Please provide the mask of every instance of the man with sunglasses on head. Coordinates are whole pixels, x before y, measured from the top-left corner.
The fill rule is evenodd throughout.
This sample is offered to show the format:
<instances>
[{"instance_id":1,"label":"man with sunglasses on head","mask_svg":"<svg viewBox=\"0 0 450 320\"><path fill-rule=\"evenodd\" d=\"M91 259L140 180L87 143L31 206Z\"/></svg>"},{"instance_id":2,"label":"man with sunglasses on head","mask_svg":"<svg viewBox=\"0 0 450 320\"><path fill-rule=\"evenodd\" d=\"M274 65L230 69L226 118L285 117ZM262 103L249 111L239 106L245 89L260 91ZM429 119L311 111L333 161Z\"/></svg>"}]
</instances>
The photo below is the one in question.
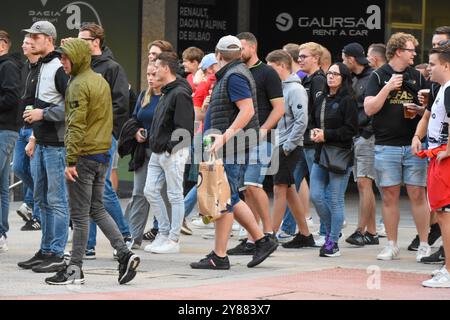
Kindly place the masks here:
<instances>
[{"instance_id":1,"label":"man with sunglasses on head","mask_svg":"<svg viewBox=\"0 0 450 320\"><path fill-rule=\"evenodd\" d=\"M427 167L427 161L412 155L411 142L424 109L419 106L418 93L421 89L426 89L427 83L423 76L412 67L417 54L415 49L419 44L416 38L412 35L404 33L395 33L389 40L387 46L387 53L388 63L372 73L368 83L364 105L367 116L373 116L373 127L375 135L375 168L379 185L382 189L383 199L383 215L388 241L386 248L376 258L380 260L389 260L398 259L399 249L397 244L399 219L400 219L399 200L401 186L406 185L417 230L419 235L420 241L416 257L417 262L430 255L431 251L428 241L429 221L430 216L425 194Z\"/></svg>"}]
</instances>

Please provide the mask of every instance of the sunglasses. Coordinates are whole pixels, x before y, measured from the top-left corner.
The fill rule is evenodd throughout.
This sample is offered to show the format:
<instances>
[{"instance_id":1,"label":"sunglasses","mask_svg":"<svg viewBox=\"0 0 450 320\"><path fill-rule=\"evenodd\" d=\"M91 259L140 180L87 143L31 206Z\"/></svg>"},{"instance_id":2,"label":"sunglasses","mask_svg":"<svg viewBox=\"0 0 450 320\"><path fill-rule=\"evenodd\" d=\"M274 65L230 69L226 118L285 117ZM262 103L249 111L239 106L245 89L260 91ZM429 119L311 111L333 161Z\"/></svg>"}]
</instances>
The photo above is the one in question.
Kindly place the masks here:
<instances>
[{"instance_id":1,"label":"sunglasses","mask_svg":"<svg viewBox=\"0 0 450 320\"><path fill-rule=\"evenodd\" d=\"M438 43L438 45L442 47L443 46L449 45L450 43L450 39L446 40L443 40Z\"/></svg>"}]
</instances>

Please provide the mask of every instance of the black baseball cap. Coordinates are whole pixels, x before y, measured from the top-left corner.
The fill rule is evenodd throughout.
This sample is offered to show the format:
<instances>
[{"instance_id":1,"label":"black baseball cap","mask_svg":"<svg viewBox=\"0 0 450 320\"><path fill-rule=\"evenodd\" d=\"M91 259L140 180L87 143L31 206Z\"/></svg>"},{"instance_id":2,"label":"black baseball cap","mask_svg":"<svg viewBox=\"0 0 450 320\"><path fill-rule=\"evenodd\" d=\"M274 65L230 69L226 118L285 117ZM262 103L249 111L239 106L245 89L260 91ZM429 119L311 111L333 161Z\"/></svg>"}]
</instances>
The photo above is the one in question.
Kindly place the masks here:
<instances>
[{"instance_id":1,"label":"black baseball cap","mask_svg":"<svg viewBox=\"0 0 450 320\"><path fill-rule=\"evenodd\" d=\"M362 65L368 65L369 63L366 56L365 51L361 44L355 42L349 44L344 47L343 52L346 56L350 56L355 58L356 61Z\"/></svg>"}]
</instances>

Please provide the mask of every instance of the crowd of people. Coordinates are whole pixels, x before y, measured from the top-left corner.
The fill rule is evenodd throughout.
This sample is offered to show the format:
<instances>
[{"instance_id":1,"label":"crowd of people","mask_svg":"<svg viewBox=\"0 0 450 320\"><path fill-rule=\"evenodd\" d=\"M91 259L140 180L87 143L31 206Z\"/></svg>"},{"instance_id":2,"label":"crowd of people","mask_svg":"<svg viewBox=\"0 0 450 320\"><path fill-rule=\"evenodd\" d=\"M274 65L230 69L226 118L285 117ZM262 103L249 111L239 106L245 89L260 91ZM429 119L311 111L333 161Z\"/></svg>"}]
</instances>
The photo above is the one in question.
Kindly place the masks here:
<instances>
[{"instance_id":1,"label":"crowd of people","mask_svg":"<svg viewBox=\"0 0 450 320\"><path fill-rule=\"evenodd\" d=\"M175 254L180 252L181 234L192 235L189 224L208 228L200 217L190 220L197 201L197 188L187 181L197 182L199 162L213 154L222 159L231 194L227 209L213 225L214 248L206 257L190 264L191 269L230 270L229 255L250 255L249 268L258 266L281 245L286 249L318 248L320 257L336 258L342 255L339 243L345 222L345 195L351 174L357 183L359 194L359 218L357 228L345 241L350 245L359 247L380 245L379 237L387 237L387 245L376 258L380 260L398 260L399 197L402 186L406 187L417 232L407 250L416 251L416 262L443 265L423 287L450 287L450 266L444 259L450 252L450 190L447 180L450 152L448 134L450 107L450 26L438 27L434 33L428 63L414 67L418 42L413 35L399 32L392 35L387 44L373 44L367 50L357 42L343 46L340 62L332 62L331 53L319 43L288 44L269 53L263 62L258 55L258 39L250 32L221 38L214 53L206 53L192 46L182 52L182 64L172 45L163 39L148 44L147 87L134 99L125 72L106 45L104 28L93 23L82 24L77 38L62 39L57 47L57 31L49 21L38 21L24 31L23 52L27 61L9 52L11 42L7 32L0 30L0 169L1 189L0 254L8 251L9 176L11 156L13 173L24 183L24 202L16 212L25 220L24 231L42 230L40 248L30 259L18 263L18 267L38 273L56 273L44 280L51 285L84 284L83 259L95 259L97 224L110 242L119 265L119 284L127 283L135 277L141 258L132 251L143 248L146 253ZM112 179L117 156L131 156L128 169L134 172L133 194L123 212ZM228 240L236 224L246 233L235 248L228 248ZM316 236L311 233L310 201L319 215L320 229ZM377 223L375 189L379 191L382 201L382 219ZM273 211L265 187L269 176L273 184ZM431 248L441 240L443 244L434 254ZM152 228L144 231L150 216ZM204 136L212 143L203 147Z\"/></svg>"}]
</instances>

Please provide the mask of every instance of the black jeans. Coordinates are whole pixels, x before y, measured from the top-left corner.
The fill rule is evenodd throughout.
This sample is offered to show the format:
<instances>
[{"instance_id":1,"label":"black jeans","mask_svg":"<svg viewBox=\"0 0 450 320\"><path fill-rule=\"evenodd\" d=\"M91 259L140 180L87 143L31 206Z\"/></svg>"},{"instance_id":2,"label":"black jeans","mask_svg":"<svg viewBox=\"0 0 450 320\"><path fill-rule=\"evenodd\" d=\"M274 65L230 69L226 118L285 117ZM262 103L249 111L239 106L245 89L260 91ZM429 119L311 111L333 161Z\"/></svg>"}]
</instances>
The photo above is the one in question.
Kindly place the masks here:
<instances>
[{"instance_id":1,"label":"black jeans","mask_svg":"<svg viewBox=\"0 0 450 320\"><path fill-rule=\"evenodd\" d=\"M116 223L105 210L103 203L103 197L105 182L105 177L109 164L102 164L95 161L79 157L77 166L78 177L75 182L66 181L69 198L69 206L71 219L73 223L73 244L70 264L82 267L82 261L88 239L89 227L89 217L91 217L100 228L112 245L118 252L119 259L128 253L129 250L126 245Z\"/></svg>"}]
</instances>

